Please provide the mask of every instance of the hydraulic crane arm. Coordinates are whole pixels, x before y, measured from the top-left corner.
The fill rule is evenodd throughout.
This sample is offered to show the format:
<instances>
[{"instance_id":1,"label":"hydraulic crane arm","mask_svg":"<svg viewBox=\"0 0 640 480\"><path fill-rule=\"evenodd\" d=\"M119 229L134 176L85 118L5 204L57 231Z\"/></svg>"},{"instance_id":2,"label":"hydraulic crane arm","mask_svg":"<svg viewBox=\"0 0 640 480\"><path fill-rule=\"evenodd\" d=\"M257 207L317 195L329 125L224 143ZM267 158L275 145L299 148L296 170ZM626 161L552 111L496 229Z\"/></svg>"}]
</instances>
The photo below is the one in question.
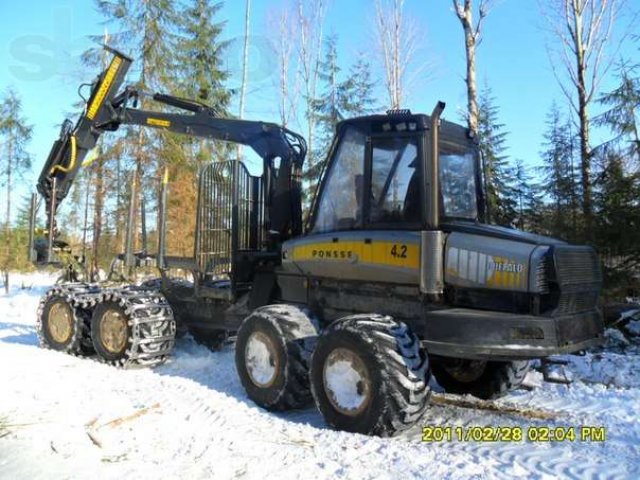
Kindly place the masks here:
<instances>
[{"instance_id":1,"label":"hydraulic crane arm","mask_svg":"<svg viewBox=\"0 0 640 480\"><path fill-rule=\"evenodd\" d=\"M105 47L113 56L109 65L94 81L83 113L75 124L66 119L62 126L59 139L55 141L38 180L37 190L45 199L51 235L55 229L53 220L58 206L67 196L72 184L88 153L95 146L102 133L116 130L123 125L133 125L155 128L192 136L241 144L250 147L263 159L265 175L269 180L269 188L265 201L272 212L270 229L276 231L283 237L301 232L302 227L300 205L300 193L299 176L306 153L306 143L300 135L273 123L223 118L218 117L214 109L198 102L158 93L151 95L152 100L160 104L172 107L172 112L144 110L136 108L139 98L145 94L129 86L119 91L132 62L130 58L114 49ZM273 167L275 159L281 160L278 168Z\"/></svg>"}]
</instances>

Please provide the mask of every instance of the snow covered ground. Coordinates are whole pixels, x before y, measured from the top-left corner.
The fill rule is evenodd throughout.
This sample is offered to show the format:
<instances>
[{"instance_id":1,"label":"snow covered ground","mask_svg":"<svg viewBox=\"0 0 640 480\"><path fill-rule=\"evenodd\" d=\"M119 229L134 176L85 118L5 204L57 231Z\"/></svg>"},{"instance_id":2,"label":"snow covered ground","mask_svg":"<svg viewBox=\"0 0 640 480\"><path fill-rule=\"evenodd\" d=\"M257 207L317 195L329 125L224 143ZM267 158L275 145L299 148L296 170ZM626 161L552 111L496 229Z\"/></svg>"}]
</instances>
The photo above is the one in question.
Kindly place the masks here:
<instances>
[{"instance_id":1,"label":"snow covered ground","mask_svg":"<svg viewBox=\"0 0 640 480\"><path fill-rule=\"evenodd\" d=\"M422 428L417 428L396 439L379 439L329 430L315 409L279 414L265 412L247 399L235 371L232 346L214 354L189 339L179 340L173 360L154 370L141 369L122 371L96 362L38 348L34 327L38 299L54 278L43 273L18 278L9 295L0 294L0 479L72 478L313 478L596 478L640 478L640 343L628 342L616 332L608 331L608 348L582 357L572 357L568 369L575 381L570 387L543 383L539 372L530 373L526 381L535 388L517 391L495 403L437 394L422 423L427 426L476 427L485 425L521 427L525 437L531 427L575 427L576 439L572 442L482 442L464 441L422 442ZM604 442L580 441L581 426L606 428L606 438ZM20 290L22 281L33 289ZM490 410L497 405L502 411Z\"/></svg>"}]
</instances>

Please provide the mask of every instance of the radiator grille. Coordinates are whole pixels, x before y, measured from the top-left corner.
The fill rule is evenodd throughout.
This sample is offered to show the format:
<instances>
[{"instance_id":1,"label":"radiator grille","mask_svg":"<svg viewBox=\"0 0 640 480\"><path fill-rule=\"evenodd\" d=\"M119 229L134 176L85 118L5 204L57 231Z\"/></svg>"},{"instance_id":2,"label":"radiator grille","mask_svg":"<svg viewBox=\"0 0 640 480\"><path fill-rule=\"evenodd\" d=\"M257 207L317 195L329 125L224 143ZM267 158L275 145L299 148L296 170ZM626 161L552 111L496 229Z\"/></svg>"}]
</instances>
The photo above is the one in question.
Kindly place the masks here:
<instances>
[{"instance_id":1,"label":"radiator grille","mask_svg":"<svg viewBox=\"0 0 640 480\"><path fill-rule=\"evenodd\" d=\"M555 314L573 313L591 310L596 308L602 283L602 275L599 260L594 250L589 247L563 246L556 246L553 250L556 282L559 289L559 297Z\"/></svg>"}]
</instances>

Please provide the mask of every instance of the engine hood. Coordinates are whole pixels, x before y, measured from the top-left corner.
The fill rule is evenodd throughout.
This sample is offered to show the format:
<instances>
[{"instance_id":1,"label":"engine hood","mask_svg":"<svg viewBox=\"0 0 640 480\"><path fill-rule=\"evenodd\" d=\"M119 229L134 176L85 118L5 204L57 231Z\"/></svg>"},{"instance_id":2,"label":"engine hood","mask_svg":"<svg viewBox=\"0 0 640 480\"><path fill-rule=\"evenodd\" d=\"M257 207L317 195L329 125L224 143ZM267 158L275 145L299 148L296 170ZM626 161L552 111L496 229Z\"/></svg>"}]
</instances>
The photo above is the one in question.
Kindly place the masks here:
<instances>
[{"instance_id":1,"label":"engine hood","mask_svg":"<svg viewBox=\"0 0 640 480\"><path fill-rule=\"evenodd\" d=\"M529 233L514 229L499 226L460 221L454 221L441 224L441 229L447 233L456 232L507 240L534 245L561 245L566 244L566 242L546 236Z\"/></svg>"}]
</instances>

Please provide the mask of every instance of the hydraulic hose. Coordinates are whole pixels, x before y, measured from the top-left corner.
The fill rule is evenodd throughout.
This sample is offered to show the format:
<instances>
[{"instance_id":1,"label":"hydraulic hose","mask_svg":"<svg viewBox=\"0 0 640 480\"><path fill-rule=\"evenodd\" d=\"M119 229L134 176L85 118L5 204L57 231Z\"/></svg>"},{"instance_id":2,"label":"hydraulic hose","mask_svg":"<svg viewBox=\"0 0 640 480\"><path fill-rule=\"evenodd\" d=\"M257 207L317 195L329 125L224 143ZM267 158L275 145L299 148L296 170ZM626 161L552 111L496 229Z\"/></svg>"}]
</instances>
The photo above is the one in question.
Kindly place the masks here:
<instances>
[{"instance_id":1,"label":"hydraulic hose","mask_svg":"<svg viewBox=\"0 0 640 480\"><path fill-rule=\"evenodd\" d=\"M70 171L74 170L77 158L77 150L76 139L75 135L70 135L70 143L71 149L69 165L65 167L61 165L56 165L50 170L50 175L52 175L58 171L65 173L69 173Z\"/></svg>"}]
</instances>

